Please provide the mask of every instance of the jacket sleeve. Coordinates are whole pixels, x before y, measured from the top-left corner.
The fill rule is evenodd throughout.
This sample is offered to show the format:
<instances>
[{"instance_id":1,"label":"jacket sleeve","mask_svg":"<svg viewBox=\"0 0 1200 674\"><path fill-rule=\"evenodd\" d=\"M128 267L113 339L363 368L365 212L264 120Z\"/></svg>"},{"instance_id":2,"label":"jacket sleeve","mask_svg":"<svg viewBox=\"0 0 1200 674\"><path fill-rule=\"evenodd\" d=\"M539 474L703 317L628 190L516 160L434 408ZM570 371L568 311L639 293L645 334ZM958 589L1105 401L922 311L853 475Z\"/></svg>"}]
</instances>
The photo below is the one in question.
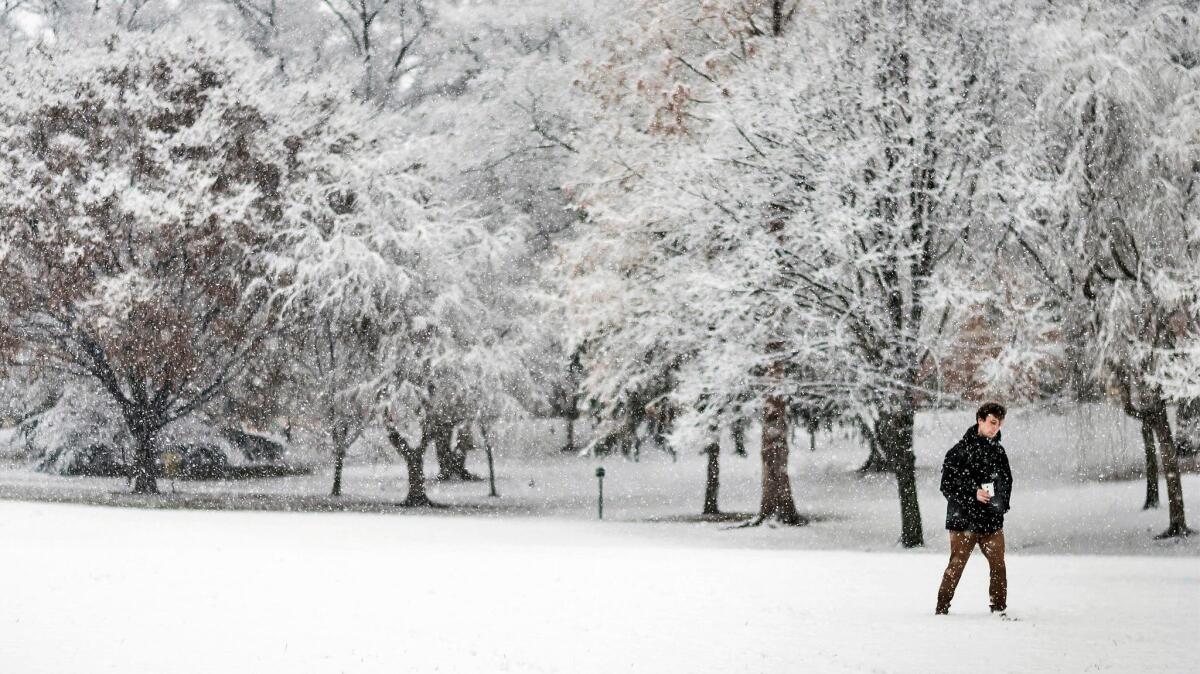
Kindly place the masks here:
<instances>
[{"instance_id":1,"label":"jacket sleeve","mask_svg":"<svg viewBox=\"0 0 1200 674\"><path fill-rule=\"evenodd\" d=\"M1013 480L1009 462L1005 452L1000 458L999 474L996 481L996 506L1001 512L1006 513L1010 510L1011 500L1012 484Z\"/></svg>"},{"instance_id":2,"label":"jacket sleeve","mask_svg":"<svg viewBox=\"0 0 1200 674\"><path fill-rule=\"evenodd\" d=\"M947 453L943 464L940 490L947 500L960 506L969 507L977 502L974 485L970 484L958 445L957 445Z\"/></svg>"}]
</instances>

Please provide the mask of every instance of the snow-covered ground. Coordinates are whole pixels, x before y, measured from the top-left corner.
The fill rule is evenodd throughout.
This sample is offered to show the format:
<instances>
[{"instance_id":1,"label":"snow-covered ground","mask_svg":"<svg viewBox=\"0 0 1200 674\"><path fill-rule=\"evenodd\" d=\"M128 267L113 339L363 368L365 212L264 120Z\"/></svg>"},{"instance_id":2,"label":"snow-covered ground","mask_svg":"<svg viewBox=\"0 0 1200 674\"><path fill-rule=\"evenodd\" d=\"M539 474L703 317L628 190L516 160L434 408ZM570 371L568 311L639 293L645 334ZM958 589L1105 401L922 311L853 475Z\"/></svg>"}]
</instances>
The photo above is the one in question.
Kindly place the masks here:
<instances>
[{"instance_id":1,"label":"snow-covered ground","mask_svg":"<svg viewBox=\"0 0 1200 674\"><path fill-rule=\"evenodd\" d=\"M856 440L822 433L815 453L798 437L790 466L798 508L813 521L799 528L735 528L736 521L701 521L704 457L648 451L639 462L558 455L547 432L540 446L514 433L499 444L496 499L487 496L487 483L430 483L432 497L454 508L411 510L395 506L407 489L403 468L385 453L360 446L345 476L345 497L329 500L330 471L270 480L177 483L175 493L147 499L129 498L124 480L49 476L12 462L0 474L0 573L0 672L605 672L950 672L1192 671L1194 627L1200 623L1200 537L1160 542L1152 536L1166 527L1166 507L1143 512L1137 429L1117 415L1083 409L1068 417L1014 414L1005 431L1017 483L1008 524L1010 604L1018 622L1001 622L986 614L986 562L977 554L966 571L950 618L932 616L933 597L945 562L944 501L936 491L941 455L963 430L962 413L923 414L918 427L918 474L927 548L908 552L896 547L899 523L893 479L855 474L864 452ZM760 474L753 441L748 457L723 456L720 506L728 513L751 513L756 509ZM357 508L379 512L260 512L171 509L206 505L227 508ZM1193 528L1200 528L1200 475L1187 474L1183 481ZM605 466L605 521L596 521L596 469ZM148 509L28 502L28 498L167 507ZM485 473L482 456L471 456L471 470Z\"/></svg>"},{"instance_id":2,"label":"snow-covered ground","mask_svg":"<svg viewBox=\"0 0 1200 674\"><path fill-rule=\"evenodd\" d=\"M72 672L655 672L1178 672L1193 671L1195 627L1200 623L1200 569L1192 558L1009 555L1010 604L1018 622L1002 622L986 614L986 564L977 555L966 570L951 617L934 617L931 612L944 556L928 553L730 549L670 528L649 530L637 523L525 518L401 517L387 515L164 511L1 502L0 671L30 674Z\"/></svg>"}]
</instances>

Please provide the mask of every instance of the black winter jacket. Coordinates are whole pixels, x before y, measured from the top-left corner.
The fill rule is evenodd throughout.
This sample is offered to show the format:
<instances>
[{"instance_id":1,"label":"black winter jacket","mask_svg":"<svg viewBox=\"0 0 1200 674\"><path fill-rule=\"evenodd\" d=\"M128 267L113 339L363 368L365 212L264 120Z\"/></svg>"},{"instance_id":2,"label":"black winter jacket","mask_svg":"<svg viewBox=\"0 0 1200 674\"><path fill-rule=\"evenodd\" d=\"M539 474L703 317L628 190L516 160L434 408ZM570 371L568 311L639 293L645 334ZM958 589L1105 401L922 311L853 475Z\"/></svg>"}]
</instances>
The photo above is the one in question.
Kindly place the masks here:
<instances>
[{"instance_id":1,"label":"black winter jacket","mask_svg":"<svg viewBox=\"0 0 1200 674\"><path fill-rule=\"evenodd\" d=\"M1007 456L1000 442L1000 433L992 440L977 434L977 426L972 425L957 444L947 452L942 470L941 491L948 501L946 523L947 530L992 533L1003 528L1004 514L1009 511L1012 485L1012 476ZM982 483L994 482L995 494L988 504L977 501L976 494Z\"/></svg>"}]
</instances>

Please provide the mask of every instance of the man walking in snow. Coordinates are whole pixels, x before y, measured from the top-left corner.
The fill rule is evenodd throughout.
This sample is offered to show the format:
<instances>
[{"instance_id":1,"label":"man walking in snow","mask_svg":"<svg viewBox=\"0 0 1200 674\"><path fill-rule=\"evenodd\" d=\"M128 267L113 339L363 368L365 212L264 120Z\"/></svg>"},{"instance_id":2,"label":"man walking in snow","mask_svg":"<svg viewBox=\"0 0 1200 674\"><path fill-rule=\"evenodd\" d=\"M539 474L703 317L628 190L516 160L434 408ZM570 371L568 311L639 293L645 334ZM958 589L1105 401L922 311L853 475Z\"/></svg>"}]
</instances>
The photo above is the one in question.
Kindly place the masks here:
<instances>
[{"instance_id":1,"label":"man walking in snow","mask_svg":"<svg viewBox=\"0 0 1200 674\"><path fill-rule=\"evenodd\" d=\"M968 429L961 440L947 453L942 470L941 491L948 501L946 523L950 545L950 558L938 592L935 614L947 614L956 588L973 549L978 545L990 565L989 598L992 612L1005 615L1007 588L1004 552L1003 519L1009 507L1012 484L1012 476L1008 460L1000 441L1000 429L1006 413L1004 405L989 401L978 409L975 424Z\"/></svg>"}]
</instances>

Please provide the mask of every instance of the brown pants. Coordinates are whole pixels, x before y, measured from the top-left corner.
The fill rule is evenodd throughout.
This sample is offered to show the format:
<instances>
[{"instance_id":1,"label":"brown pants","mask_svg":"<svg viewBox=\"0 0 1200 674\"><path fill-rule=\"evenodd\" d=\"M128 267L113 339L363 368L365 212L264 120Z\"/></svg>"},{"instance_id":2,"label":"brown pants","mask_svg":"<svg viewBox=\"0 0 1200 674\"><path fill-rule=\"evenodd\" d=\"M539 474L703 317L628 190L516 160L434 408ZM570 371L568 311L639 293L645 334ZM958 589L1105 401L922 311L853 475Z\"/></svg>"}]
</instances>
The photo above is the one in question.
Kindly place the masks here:
<instances>
[{"instance_id":1,"label":"brown pants","mask_svg":"<svg viewBox=\"0 0 1200 674\"><path fill-rule=\"evenodd\" d=\"M1007 586L1004 553L1005 544L1003 530L987 534L965 531L949 531L950 545L950 558L938 592L936 612L941 613L947 612L966 564L975 546L979 546L990 566L989 598L992 611L1002 611L1006 609L1006 600Z\"/></svg>"}]
</instances>

